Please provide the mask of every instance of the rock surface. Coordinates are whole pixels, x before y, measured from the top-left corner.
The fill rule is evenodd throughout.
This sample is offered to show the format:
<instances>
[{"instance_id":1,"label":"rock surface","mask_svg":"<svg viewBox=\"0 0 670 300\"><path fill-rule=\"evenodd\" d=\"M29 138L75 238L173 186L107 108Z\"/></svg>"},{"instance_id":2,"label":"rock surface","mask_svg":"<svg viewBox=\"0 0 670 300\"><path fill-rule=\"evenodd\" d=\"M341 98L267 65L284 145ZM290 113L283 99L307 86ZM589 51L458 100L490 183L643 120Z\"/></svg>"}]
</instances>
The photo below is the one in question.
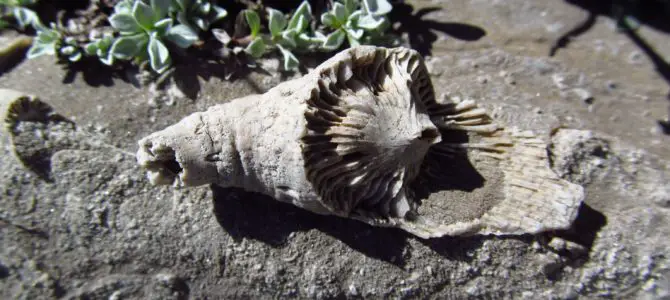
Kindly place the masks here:
<instances>
[{"instance_id":1,"label":"rock surface","mask_svg":"<svg viewBox=\"0 0 670 300\"><path fill-rule=\"evenodd\" d=\"M614 31L611 19L599 18L595 26L552 59L545 56L551 42L586 16L581 9L556 1L462 1L444 3L442 10L426 15L427 19L469 23L485 29L488 34L477 42L460 41L441 33L428 60L437 94L475 98L508 124L544 133L556 173L586 188L587 198L572 229L538 236L417 239L398 230L373 228L355 221L314 215L257 195L211 187L184 189L149 186L133 155L136 139L211 105L267 89L286 79L274 71L231 82L213 78L190 81L201 89L195 102L171 93L158 97L149 90L138 89L111 74L99 81L88 71L71 78L48 57L23 62L0 78L0 86L38 95L73 123L23 123L23 148L8 143L4 135L0 140L0 282L0 299L77 298L105 299L276 298L390 297L481 298L618 298L667 299L670 295L670 219L670 150L670 139L658 131L655 122L667 113L667 86L634 43ZM37 145L45 146L50 174L47 178L25 166L20 157ZM644 27L641 32L656 43L658 52L670 57L670 38ZM423 0L416 7L437 5Z\"/></svg>"}]
</instances>

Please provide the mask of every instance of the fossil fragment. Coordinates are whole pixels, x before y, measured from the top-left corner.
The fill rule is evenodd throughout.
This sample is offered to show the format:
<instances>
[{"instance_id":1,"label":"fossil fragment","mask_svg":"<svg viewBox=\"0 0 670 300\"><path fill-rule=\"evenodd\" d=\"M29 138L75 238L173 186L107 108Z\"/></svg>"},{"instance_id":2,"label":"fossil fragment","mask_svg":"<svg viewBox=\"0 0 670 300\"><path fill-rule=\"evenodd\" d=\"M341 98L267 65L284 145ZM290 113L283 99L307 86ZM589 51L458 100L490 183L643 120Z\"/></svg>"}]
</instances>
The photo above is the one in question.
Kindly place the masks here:
<instances>
[{"instance_id":1,"label":"fossil fragment","mask_svg":"<svg viewBox=\"0 0 670 300\"><path fill-rule=\"evenodd\" d=\"M212 183L224 187L238 187L265 194L313 212L351 218L377 226L401 228L422 238L467 234L513 234L532 233L569 227L583 198L582 188L561 179L549 169L545 144L530 133L501 128L474 101L468 100L457 103L439 103L435 98L432 84L421 56L411 49L361 46L339 53L302 78L283 83L261 95L251 95L192 114L176 124L139 140L138 163L145 168L152 183L194 186Z\"/></svg>"}]
</instances>

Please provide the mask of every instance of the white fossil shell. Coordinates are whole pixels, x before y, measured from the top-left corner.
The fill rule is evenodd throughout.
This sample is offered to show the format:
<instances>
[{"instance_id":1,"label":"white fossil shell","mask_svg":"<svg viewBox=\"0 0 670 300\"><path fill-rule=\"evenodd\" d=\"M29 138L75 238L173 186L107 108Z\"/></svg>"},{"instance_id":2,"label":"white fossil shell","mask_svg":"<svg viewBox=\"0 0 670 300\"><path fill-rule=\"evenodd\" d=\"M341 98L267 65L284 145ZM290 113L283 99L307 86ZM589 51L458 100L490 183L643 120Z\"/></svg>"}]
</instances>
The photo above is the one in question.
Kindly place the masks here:
<instances>
[{"instance_id":1,"label":"white fossil shell","mask_svg":"<svg viewBox=\"0 0 670 300\"><path fill-rule=\"evenodd\" d=\"M531 134L500 128L472 100L455 103L437 103L432 84L419 53L409 49L360 46L339 53L302 78L282 83L264 94L247 96L188 116L176 124L139 140L138 163L147 169L149 178L153 184L171 184L175 182L189 186L212 183L224 187L236 187L265 194L316 213L337 215L362 221L376 226L397 227L423 238L465 234L521 234L568 228L574 219L584 195L582 188L561 179L549 169L545 144ZM474 174L474 182L469 182L466 174Z\"/></svg>"}]
</instances>

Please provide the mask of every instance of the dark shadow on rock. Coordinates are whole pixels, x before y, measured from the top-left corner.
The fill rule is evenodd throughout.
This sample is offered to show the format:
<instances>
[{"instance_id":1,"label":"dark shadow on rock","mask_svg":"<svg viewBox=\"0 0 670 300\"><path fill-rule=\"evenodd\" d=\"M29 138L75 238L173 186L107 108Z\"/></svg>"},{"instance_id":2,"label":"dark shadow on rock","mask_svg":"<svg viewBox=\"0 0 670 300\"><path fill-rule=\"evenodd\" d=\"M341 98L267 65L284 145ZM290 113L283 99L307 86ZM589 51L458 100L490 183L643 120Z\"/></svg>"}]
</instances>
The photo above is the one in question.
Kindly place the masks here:
<instances>
[{"instance_id":1,"label":"dark shadow on rock","mask_svg":"<svg viewBox=\"0 0 670 300\"><path fill-rule=\"evenodd\" d=\"M16 103L12 109L15 115L7 119L6 122L11 136L12 150L21 163L41 179L48 182L53 182L51 167L51 157L55 153L67 145L72 142L65 138L66 134L61 134L55 139L51 138L47 132L56 131L67 132L76 130L74 122L54 112L51 106L39 100L31 101L25 98Z\"/></svg>"},{"instance_id":2,"label":"dark shadow on rock","mask_svg":"<svg viewBox=\"0 0 670 300\"><path fill-rule=\"evenodd\" d=\"M432 53L432 44L437 40L438 36L434 31L440 32L460 40L469 41L475 41L480 39L486 35L486 31L480 27L470 24L450 22L441 22L430 20L424 20L423 18L430 13L441 10L439 7L434 7L422 8L414 12L413 6L405 3L393 3L393 8L388 16L392 24L400 24L395 30L399 33L406 33L409 38L410 46L424 56Z\"/></svg>"},{"instance_id":3,"label":"dark shadow on rock","mask_svg":"<svg viewBox=\"0 0 670 300\"><path fill-rule=\"evenodd\" d=\"M624 0L597 1L593 0L565 0L569 3L580 7L588 12L587 18L579 24L559 38L551 47L549 51L549 56L554 56L559 49L567 47L571 40L586 32L594 26L597 16L605 16L614 19L617 23L618 29L628 36L649 58L653 63L658 74L670 85L670 64L662 57L658 53L644 38L640 36L636 28L633 28L626 18L633 18L643 25L649 26L655 29L670 34L670 2L661 0L650 0L646 1ZM670 124L665 120L659 120L658 123L665 134L670 134ZM670 101L670 90L667 97ZM670 113L668 117L670 121Z\"/></svg>"},{"instance_id":4,"label":"dark shadow on rock","mask_svg":"<svg viewBox=\"0 0 670 300\"><path fill-rule=\"evenodd\" d=\"M420 242L425 245L438 254L447 259L452 260L466 262L470 262L475 258L470 254L472 250L481 247L484 241L493 237L484 236L478 235L480 236L460 237L444 237L425 240L419 239Z\"/></svg>"},{"instance_id":5,"label":"dark shadow on rock","mask_svg":"<svg viewBox=\"0 0 670 300\"><path fill-rule=\"evenodd\" d=\"M10 226L15 228L19 230L19 232L27 234L33 237L36 237L42 239L47 240L49 237L48 233L41 229L37 228L30 228L20 224L16 224L14 223L10 220L5 220L4 218L0 217L0 228L7 226ZM0 261L0 273L2 272L1 270L2 266ZM0 276L0 280L2 278L1 274Z\"/></svg>"},{"instance_id":6,"label":"dark shadow on rock","mask_svg":"<svg viewBox=\"0 0 670 300\"><path fill-rule=\"evenodd\" d=\"M8 267L4 265L0 262L0 279L3 279L10 276L10 272Z\"/></svg>"},{"instance_id":7,"label":"dark shadow on rock","mask_svg":"<svg viewBox=\"0 0 670 300\"><path fill-rule=\"evenodd\" d=\"M549 56L553 57L557 52L560 49L567 47L571 40L572 39L586 32L594 26L598 15L591 13L590 12L586 19L584 20L572 29L567 32L554 42L549 51Z\"/></svg>"},{"instance_id":8,"label":"dark shadow on rock","mask_svg":"<svg viewBox=\"0 0 670 300\"><path fill-rule=\"evenodd\" d=\"M393 264L400 267L404 266L403 251L407 244L408 234L398 229L393 229L374 227L358 221L332 216L326 216L315 214L289 204L280 202L270 197L254 193L246 192L238 188L222 188L212 184L214 213L221 227L231 236L237 240L244 238L254 239L275 247L283 247L291 233L308 231L315 229L331 236L343 242L353 249L373 258L379 259Z\"/></svg>"},{"instance_id":9,"label":"dark shadow on rock","mask_svg":"<svg viewBox=\"0 0 670 300\"><path fill-rule=\"evenodd\" d=\"M233 81L246 78L253 72L270 74L256 65L243 53L237 54L233 54L231 50L225 47L213 38L209 38L200 48L186 50L174 48L173 62L175 70L172 75L175 83L179 90L191 100L195 100L202 89L199 79L206 81L210 80L214 77L222 80ZM263 92L260 87L254 87L257 93Z\"/></svg>"},{"instance_id":10,"label":"dark shadow on rock","mask_svg":"<svg viewBox=\"0 0 670 300\"><path fill-rule=\"evenodd\" d=\"M79 74L81 74L83 81L88 85L95 87L105 86L106 87L110 87L114 85L115 80L121 80L127 83L131 83L124 70L133 67L129 64L120 62L115 62L116 66L112 67L104 65L95 57L85 57L79 61L74 63L66 62L60 62L63 66L65 73L61 83L70 84L74 82Z\"/></svg>"},{"instance_id":11,"label":"dark shadow on rock","mask_svg":"<svg viewBox=\"0 0 670 300\"><path fill-rule=\"evenodd\" d=\"M31 43L29 38L18 38L14 43L12 49L8 52L2 57L0 57L0 76L10 72L11 71L22 62L24 61L29 48Z\"/></svg>"},{"instance_id":12,"label":"dark shadow on rock","mask_svg":"<svg viewBox=\"0 0 670 300\"><path fill-rule=\"evenodd\" d=\"M238 188L221 188L212 184L214 212L221 227L235 239L248 238L254 239L276 247L284 245L291 233L315 229L338 239L354 249L368 256L388 262L401 267L405 265L405 261L407 238L417 238L401 229L375 227L356 220L315 214L289 204L280 202L268 196L246 192ZM455 189L469 191L484 185L484 179L469 161L466 153L459 153L453 157L430 151L425 161L439 162L439 164L423 164L421 174L412 187L417 189L415 193L421 198L438 191ZM466 252L480 246L485 237L447 237L420 241L445 258L466 261L470 260ZM467 142L468 138L464 132L443 132L444 142ZM422 186L430 188L418 188Z\"/></svg>"},{"instance_id":13,"label":"dark shadow on rock","mask_svg":"<svg viewBox=\"0 0 670 300\"><path fill-rule=\"evenodd\" d=\"M659 0L648 0L644 1L628 0L611 0L607 1L587 0L566 0L567 3L580 7L588 12L587 18L572 29L559 38L551 48L549 52L550 56L554 55L558 49L566 47L572 38L579 36L589 30L595 23L597 16L604 16L614 19L617 23L621 30L630 25L624 19L630 17L634 18L642 24L649 26L663 32L670 33L670 22L667 21L670 16L670 2Z\"/></svg>"},{"instance_id":14,"label":"dark shadow on rock","mask_svg":"<svg viewBox=\"0 0 670 300\"><path fill-rule=\"evenodd\" d=\"M418 176L411 186L415 194L418 199L426 199L430 194L446 190L453 190L470 191L484 186L485 179L475 168L470 161L466 152L461 151L450 153L446 153L439 151L437 147L432 147L427 153ZM441 131L442 140L441 144L450 143L468 143L468 138L467 133L460 131Z\"/></svg>"},{"instance_id":15,"label":"dark shadow on rock","mask_svg":"<svg viewBox=\"0 0 670 300\"><path fill-rule=\"evenodd\" d=\"M598 233L603 227L607 225L607 218L605 215L589 206L588 204L582 203L579 209L577 217L569 229L556 231L546 234L552 236L559 237L567 241L573 242L586 248L590 252ZM569 257L574 256L574 253L562 252L561 255Z\"/></svg>"}]
</instances>

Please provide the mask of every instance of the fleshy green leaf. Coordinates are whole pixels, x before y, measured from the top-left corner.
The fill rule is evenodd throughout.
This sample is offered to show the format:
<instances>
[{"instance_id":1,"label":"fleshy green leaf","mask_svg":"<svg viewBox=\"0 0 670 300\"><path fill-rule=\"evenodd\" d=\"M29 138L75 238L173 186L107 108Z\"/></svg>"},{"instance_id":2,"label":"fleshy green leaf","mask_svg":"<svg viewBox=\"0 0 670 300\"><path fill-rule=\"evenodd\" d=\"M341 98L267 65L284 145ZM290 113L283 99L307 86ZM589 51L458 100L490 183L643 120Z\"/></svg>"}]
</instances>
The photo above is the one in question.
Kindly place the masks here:
<instances>
[{"instance_id":1,"label":"fleshy green leaf","mask_svg":"<svg viewBox=\"0 0 670 300\"><path fill-rule=\"evenodd\" d=\"M346 31L347 35L357 40L361 38L363 36L364 32L362 29L357 29L347 28Z\"/></svg>"},{"instance_id":2,"label":"fleshy green leaf","mask_svg":"<svg viewBox=\"0 0 670 300\"><path fill-rule=\"evenodd\" d=\"M25 29L27 25L31 25L37 29L43 27L39 18L37 14L32 10L22 7L15 7L13 10L13 14L14 14L18 24L21 29Z\"/></svg>"},{"instance_id":3,"label":"fleshy green leaf","mask_svg":"<svg viewBox=\"0 0 670 300\"><path fill-rule=\"evenodd\" d=\"M344 6L346 10L347 15L350 15L355 11L356 7L356 1L354 0L344 0Z\"/></svg>"},{"instance_id":4,"label":"fleshy green leaf","mask_svg":"<svg viewBox=\"0 0 670 300\"><path fill-rule=\"evenodd\" d=\"M79 51L76 52L68 57L69 60L73 62L79 61L81 59L82 55L83 54Z\"/></svg>"},{"instance_id":5,"label":"fleshy green leaf","mask_svg":"<svg viewBox=\"0 0 670 300\"><path fill-rule=\"evenodd\" d=\"M53 44L45 44L37 43L37 42L32 45L27 54L27 57L30 59L38 57L44 55L54 55L55 53L55 45Z\"/></svg>"},{"instance_id":6,"label":"fleshy green leaf","mask_svg":"<svg viewBox=\"0 0 670 300\"><path fill-rule=\"evenodd\" d=\"M308 2L308 1L304 0L301 4L296 10L291 18L287 27L287 29L297 29L298 32L302 32L308 24L309 19L311 15L311 7ZM301 21L301 17L303 18Z\"/></svg>"},{"instance_id":7,"label":"fleshy green leaf","mask_svg":"<svg viewBox=\"0 0 670 300\"><path fill-rule=\"evenodd\" d=\"M163 19L158 21L153 24L153 26L158 34L160 36L164 35L172 26L173 24L173 20L169 18L165 18Z\"/></svg>"},{"instance_id":8,"label":"fleshy green leaf","mask_svg":"<svg viewBox=\"0 0 670 300\"><path fill-rule=\"evenodd\" d=\"M304 16L299 16L296 23L295 28L291 28L291 30L293 30L297 32L297 33L301 33L305 29L308 24L307 18Z\"/></svg>"},{"instance_id":9,"label":"fleshy green leaf","mask_svg":"<svg viewBox=\"0 0 670 300\"><path fill-rule=\"evenodd\" d=\"M228 45L232 39L225 30L216 28L212 30L212 33L216 39L224 45Z\"/></svg>"},{"instance_id":10,"label":"fleshy green leaf","mask_svg":"<svg viewBox=\"0 0 670 300\"><path fill-rule=\"evenodd\" d=\"M148 5L140 1L136 1L133 7L132 13L137 23L141 26L146 29L151 29L155 21L152 8Z\"/></svg>"},{"instance_id":11,"label":"fleshy green leaf","mask_svg":"<svg viewBox=\"0 0 670 300\"><path fill-rule=\"evenodd\" d=\"M108 53L106 57L100 56L100 61L107 65L112 66L114 62L114 57L111 52L109 53Z\"/></svg>"},{"instance_id":12,"label":"fleshy green leaf","mask_svg":"<svg viewBox=\"0 0 670 300\"><path fill-rule=\"evenodd\" d=\"M60 39L60 35L57 31L53 30L44 30L46 31L42 31L38 32L37 41L39 43L45 44L54 43Z\"/></svg>"},{"instance_id":13,"label":"fleshy green leaf","mask_svg":"<svg viewBox=\"0 0 670 300\"><path fill-rule=\"evenodd\" d=\"M208 2L202 2L199 6L198 8L200 13L204 15L206 15L210 12L211 8L211 4Z\"/></svg>"},{"instance_id":14,"label":"fleshy green leaf","mask_svg":"<svg viewBox=\"0 0 670 300\"><path fill-rule=\"evenodd\" d=\"M266 46L262 38L261 37L257 37L245 48L245 52L249 53L252 57L257 58L261 57L265 52Z\"/></svg>"},{"instance_id":15,"label":"fleshy green leaf","mask_svg":"<svg viewBox=\"0 0 670 300\"><path fill-rule=\"evenodd\" d=\"M295 48L297 45L296 41L297 33L295 30L286 30L282 32L282 37L281 41L283 45L291 48Z\"/></svg>"},{"instance_id":16,"label":"fleshy green leaf","mask_svg":"<svg viewBox=\"0 0 670 300\"><path fill-rule=\"evenodd\" d=\"M384 15L388 13L392 10L392 5L386 0L362 0L364 5L364 7L367 13L372 15L375 16L379 16Z\"/></svg>"},{"instance_id":17,"label":"fleshy green leaf","mask_svg":"<svg viewBox=\"0 0 670 300\"><path fill-rule=\"evenodd\" d=\"M299 63L298 59L294 56L292 52L286 49L280 45L276 45L279 49L283 56L284 62L284 69L287 70L292 70L298 67Z\"/></svg>"},{"instance_id":18,"label":"fleshy green leaf","mask_svg":"<svg viewBox=\"0 0 670 300\"><path fill-rule=\"evenodd\" d=\"M323 49L330 51L337 50L342 44L346 35L344 30L338 30L329 34L324 42L322 46Z\"/></svg>"},{"instance_id":19,"label":"fleshy green leaf","mask_svg":"<svg viewBox=\"0 0 670 300\"><path fill-rule=\"evenodd\" d=\"M150 38L148 48L149 58L150 64L153 70L154 70L158 73L162 73L168 69L171 64L171 60L169 52L167 48L156 36L154 33Z\"/></svg>"},{"instance_id":20,"label":"fleshy green leaf","mask_svg":"<svg viewBox=\"0 0 670 300\"><path fill-rule=\"evenodd\" d=\"M60 53L66 55L70 55L75 53L76 49L74 46L66 46L60 49Z\"/></svg>"},{"instance_id":21,"label":"fleshy green leaf","mask_svg":"<svg viewBox=\"0 0 670 300\"><path fill-rule=\"evenodd\" d=\"M322 34L323 33L317 31L314 36L309 36L308 34L304 33L300 34L297 38L304 44L321 46L324 42L326 40L326 36Z\"/></svg>"},{"instance_id":22,"label":"fleshy green leaf","mask_svg":"<svg viewBox=\"0 0 670 300\"><path fill-rule=\"evenodd\" d=\"M352 27L353 26L357 26L358 23L360 18L364 13L362 10L357 10L352 13L349 16L345 25L346 26Z\"/></svg>"},{"instance_id":23,"label":"fleshy green leaf","mask_svg":"<svg viewBox=\"0 0 670 300\"><path fill-rule=\"evenodd\" d=\"M227 11L221 7L217 6L218 5L213 5L213 8L215 12L215 16L213 17L212 21L216 21L221 19L227 16Z\"/></svg>"},{"instance_id":24,"label":"fleshy green leaf","mask_svg":"<svg viewBox=\"0 0 670 300\"><path fill-rule=\"evenodd\" d=\"M175 1L179 7L180 10L183 11L187 10L188 6L189 6L189 2L194 1L192 0L175 0Z\"/></svg>"},{"instance_id":25,"label":"fleshy green leaf","mask_svg":"<svg viewBox=\"0 0 670 300\"><path fill-rule=\"evenodd\" d=\"M361 44L360 40L356 38L351 35L347 34L347 39L349 43L350 47L355 47L360 45Z\"/></svg>"},{"instance_id":26,"label":"fleshy green leaf","mask_svg":"<svg viewBox=\"0 0 670 300\"><path fill-rule=\"evenodd\" d=\"M333 13L336 19L340 25L345 23L348 16L345 9L344 5L338 2L335 2L333 6Z\"/></svg>"},{"instance_id":27,"label":"fleshy green leaf","mask_svg":"<svg viewBox=\"0 0 670 300\"><path fill-rule=\"evenodd\" d=\"M368 30L375 30L379 28L384 22L384 18L377 17L367 14L369 15L363 15L359 20L357 25L361 28Z\"/></svg>"},{"instance_id":28,"label":"fleshy green leaf","mask_svg":"<svg viewBox=\"0 0 670 300\"><path fill-rule=\"evenodd\" d=\"M97 51L100 48L98 47L99 41L94 41L96 42L91 42L87 44L84 46L84 50L86 54L91 56L96 55Z\"/></svg>"},{"instance_id":29,"label":"fleshy green leaf","mask_svg":"<svg viewBox=\"0 0 670 300\"><path fill-rule=\"evenodd\" d=\"M131 15L127 14L114 14L109 20L110 24L116 29L122 33L135 33L140 31L141 29L139 25Z\"/></svg>"},{"instance_id":30,"label":"fleshy green leaf","mask_svg":"<svg viewBox=\"0 0 670 300\"><path fill-rule=\"evenodd\" d=\"M154 17L154 21L163 18L167 15L172 3L171 4L171 0L151 0L150 2Z\"/></svg>"},{"instance_id":31,"label":"fleshy green leaf","mask_svg":"<svg viewBox=\"0 0 670 300\"><path fill-rule=\"evenodd\" d=\"M97 46L99 50L100 49L106 52L111 46L113 42L113 38L109 36L105 36L97 42Z\"/></svg>"},{"instance_id":32,"label":"fleshy green leaf","mask_svg":"<svg viewBox=\"0 0 670 300\"><path fill-rule=\"evenodd\" d=\"M136 37L129 36L127 37L121 37L116 40L112 45L110 52L113 56L117 58L126 60L130 59L134 56L140 51L140 47L142 47L142 42Z\"/></svg>"},{"instance_id":33,"label":"fleshy green leaf","mask_svg":"<svg viewBox=\"0 0 670 300\"><path fill-rule=\"evenodd\" d=\"M195 18L194 24L195 23L201 30L205 30L209 27L209 23L205 20L201 18Z\"/></svg>"},{"instance_id":34,"label":"fleshy green leaf","mask_svg":"<svg viewBox=\"0 0 670 300\"><path fill-rule=\"evenodd\" d=\"M130 0L124 0L120 2L114 7L115 14L126 14L130 15L132 14L132 10L133 2Z\"/></svg>"},{"instance_id":35,"label":"fleshy green leaf","mask_svg":"<svg viewBox=\"0 0 670 300\"><path fill-rule=\"evenodd\" d=\"M179 25L174 26L166 33L165 38L167 39L176 45L181 48L188 48L199 39L197 34L187 26L182 24L177 24Z\"/></svg>"},{"instance_id":36,"label":"fleshy green leaf","mask_svg":"<svg viewBox=\"0 0 670 300\"><path fill-rule=\"evenodd\" d=\"M269 21L269 29L272 37L276 37L281 35L282 30L286 27L287 23L287 19L283 13L277 10L268 7Z\"/></svg>"},{"instance_id":37,"label":"fleshy green leaf","mask_svg":"<svg viewBox=\"0 0 670 300\"><path fill-rule=\"evenodd\" d=\"M320 18L321 19L321 23L331 28L336 29L337 29L337 20L335 16L332 12L326 12L322 14Z\"/></svg>"},{"instance_id":38,"label":"fleshy green leaf","mask_svg":"<svg viewBox=\"0 0 670 300\"><path fill-rule=\"evenodd\" d=\"M246 10L244 11L246 20L250 28L252 37L256 37L259 32L261 27L260 22L260 18L258 14L255 11L251 10Z\"/></svg>"}]
</instances>

